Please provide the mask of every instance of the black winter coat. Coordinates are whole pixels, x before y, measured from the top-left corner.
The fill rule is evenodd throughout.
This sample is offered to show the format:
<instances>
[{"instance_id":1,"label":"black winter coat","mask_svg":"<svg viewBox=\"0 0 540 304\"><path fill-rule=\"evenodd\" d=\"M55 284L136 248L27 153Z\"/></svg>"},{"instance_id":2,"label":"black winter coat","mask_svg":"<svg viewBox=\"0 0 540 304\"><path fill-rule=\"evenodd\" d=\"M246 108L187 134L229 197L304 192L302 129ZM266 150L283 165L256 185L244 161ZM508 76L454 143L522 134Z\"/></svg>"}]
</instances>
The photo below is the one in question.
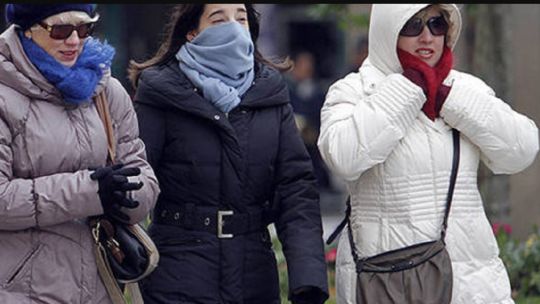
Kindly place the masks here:
<instances>
[{"instance_id":1,"label":"black winter coat","mask_svg":"<svg viewBox=\"0 0 540 304\"><path fill-rule=\"evenodd\" d=\"M314 286L322 290L326 299L328 292L318 192L311 162L296 127L286 85L280 73L265 65L257 64L255 80L236 108L226 115L205 99L179 69L177 59L166 64L146 69L141 75L134 100L139 120L140 136L145 143L149 160L159 181L161 190L149 231L161 253L159 267L141 284L146 303L259 304L280 304L277 266L267 225L273 221L287 261L290 291L305 286ZM233 238L217 238L217 210L233 210L234 216L224 216L223 234L234 234ZM241 218L248 213L253 216Z\"/></svg>"}]
</instances>

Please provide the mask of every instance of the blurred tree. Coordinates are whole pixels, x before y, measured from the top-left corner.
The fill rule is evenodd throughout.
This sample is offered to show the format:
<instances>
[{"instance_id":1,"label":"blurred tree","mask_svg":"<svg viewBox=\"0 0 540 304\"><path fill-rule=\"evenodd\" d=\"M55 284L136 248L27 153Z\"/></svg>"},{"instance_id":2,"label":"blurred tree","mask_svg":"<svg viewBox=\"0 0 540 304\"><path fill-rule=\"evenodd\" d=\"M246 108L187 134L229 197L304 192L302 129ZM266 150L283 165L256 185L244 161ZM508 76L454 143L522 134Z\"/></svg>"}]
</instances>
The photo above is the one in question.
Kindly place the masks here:
<instances>
[{"instance_id":1,"label":"blurred tree","mask_svg":"<svg viewBox=\"0 0 540 304\"><path fill-rule=\"evenodd\" d=\"M467 4L464 11L465 30L462 34L465 38L465 44L469 49L467 50L469 62L468 66L471 73L478 76L494 89L498 96L509 102L512 96L509 74L510 58L506 46L511 45L509 33L509 28L506 24L511 6L507 4L488 5L484 4ZM483 199L486 204L486 211L491 220L508 222L510 213L509 192L509 175L494 175L482 162L479 169L479 186Z\"/></svg>"},{"instance_id":2,"label":"blurred tree","mask_svg":"<svg viewBox=\"0 0 540 304\"><path fill-rule=\"evenodd\" d=\"M369 24L369 14L359 14L351 12L348 8L349 4L315 4L310 7L309 12L310 16L317 18L332 17L336 19L339 27L343 30L346 30L351 27L367 28Z\"/></svg>"}]
</instances>

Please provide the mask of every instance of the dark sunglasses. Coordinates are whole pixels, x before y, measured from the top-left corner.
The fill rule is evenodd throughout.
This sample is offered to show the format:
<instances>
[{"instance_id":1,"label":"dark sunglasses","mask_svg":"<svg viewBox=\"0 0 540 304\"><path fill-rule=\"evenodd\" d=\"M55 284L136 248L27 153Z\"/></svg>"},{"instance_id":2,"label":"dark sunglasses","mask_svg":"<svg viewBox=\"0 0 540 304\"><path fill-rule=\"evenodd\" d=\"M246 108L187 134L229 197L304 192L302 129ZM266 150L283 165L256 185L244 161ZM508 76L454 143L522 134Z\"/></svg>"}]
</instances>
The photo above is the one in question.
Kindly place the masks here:
<instances>
[{"instance_id":1,"label":"dark sunglasses","mask_svg":"<svg viewBox=\"0 0 540 304\"><path fill-rule=\"evenodd\" d=\"M49 32L49 36L53 39L64 40L71 36L74 30L77 31L78 37L82 39L82 38L86 38L90 36L93 32L95 26L95 22L81 24L76 26L69 24L61 24L49 25L43 22L40 22L39 25Z\"/></svg>"},{"instance_id":2,"label":"dark sunglasses","mask_svg":"<svg viewBox=\"0 0 540 304\"><path fill-rule=\"evenodd\" d=\"M445 35L447 34L449 26L447 22L441 14L440 16L430 17L425 23L421 18L417 17L412 18L404 25L399 34L402 36L414 37L420 35L424 29L424 25L427 25L432 35L436 36Z\"/></svg>"}]
</instances>

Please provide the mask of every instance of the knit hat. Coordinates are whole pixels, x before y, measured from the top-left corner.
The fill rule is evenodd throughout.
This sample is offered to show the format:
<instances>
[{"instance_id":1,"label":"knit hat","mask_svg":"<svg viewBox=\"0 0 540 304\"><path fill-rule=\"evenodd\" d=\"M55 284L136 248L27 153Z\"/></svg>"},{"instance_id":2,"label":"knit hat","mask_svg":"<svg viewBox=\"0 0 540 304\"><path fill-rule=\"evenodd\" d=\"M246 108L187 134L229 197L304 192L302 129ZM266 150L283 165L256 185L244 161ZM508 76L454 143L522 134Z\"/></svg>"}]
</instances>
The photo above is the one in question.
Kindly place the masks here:
<instances>
[{"instance_id":1,"label":"knit hat","mask_svg":"<svg viewBox=\"0 0 540 304\"><path fill-rule=\"evenodd\" d=\"M79 11L86 12L91 17L93 17L95 13L96 4L78 4L65 3L61 4L5 4L6 22L15 24L19 26L24 30L28 29L33 25L46 18L53 15L68 11Z\"/></svg>"}]
</instances>

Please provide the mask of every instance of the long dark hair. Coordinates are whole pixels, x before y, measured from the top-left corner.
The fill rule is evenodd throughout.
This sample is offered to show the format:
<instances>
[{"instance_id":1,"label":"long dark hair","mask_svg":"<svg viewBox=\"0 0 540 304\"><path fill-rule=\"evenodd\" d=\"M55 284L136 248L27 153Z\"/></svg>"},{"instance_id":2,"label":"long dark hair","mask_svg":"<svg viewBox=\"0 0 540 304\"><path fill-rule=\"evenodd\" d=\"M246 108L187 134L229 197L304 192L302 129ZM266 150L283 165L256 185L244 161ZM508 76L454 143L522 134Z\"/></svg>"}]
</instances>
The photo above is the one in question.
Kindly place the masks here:
<instances>
[{"instance_id":1,"label":"long dark hair","mask_svg":"<svg viewBox=\"0 0 540 304\"><path fill-rule=\"evenodd\" d=\"M141 71L149 67L162 64L172 59L183 45L187 42L186 36L189 32L198 28L200 19L204 11L205 4L180 4L173 7L169 20L164 29L164 40L155 55L147 61L140 63L130 60L128 71L128 77L135 89L136 87ZM253 5L245 3L246 8L250 34L255 47L254 57L256 61L269 65L280 71L286 71L291 69L292 65L288 58L279 63L272 62L264 58L258 49L256 42L259 35L260 23L259 25L260 14L254 9Z\"/></svg>"}]
</instances>

